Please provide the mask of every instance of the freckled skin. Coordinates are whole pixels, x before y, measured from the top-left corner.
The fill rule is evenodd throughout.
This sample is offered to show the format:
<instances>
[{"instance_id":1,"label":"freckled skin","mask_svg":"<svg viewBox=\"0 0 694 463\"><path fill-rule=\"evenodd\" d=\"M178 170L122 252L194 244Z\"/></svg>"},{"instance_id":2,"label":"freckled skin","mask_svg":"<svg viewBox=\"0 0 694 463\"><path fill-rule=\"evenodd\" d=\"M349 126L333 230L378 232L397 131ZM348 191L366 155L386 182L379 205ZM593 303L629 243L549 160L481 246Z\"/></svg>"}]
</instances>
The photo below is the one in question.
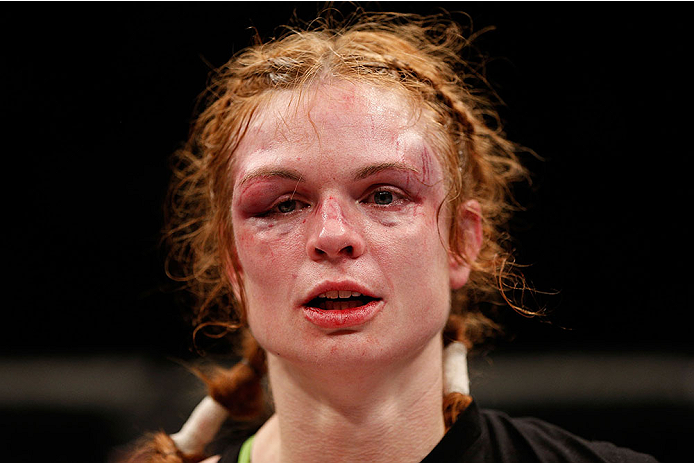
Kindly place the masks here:
<instances>
[{"instance_id":1,"label":"freckled skin","mask_svg":"<svg viewBox=\"0 0 694 463\"><path fill-rule=\"evenodd\" d=\"M280 93L258 115L236 152L232 214L236 248L247 294L249 326L257 339L268 352L296 365L342 368L370 365L374 367L405 361L438 337L449 313L450 273L460 271L452 262L442 243L447 241L448 224L435 216L444 197L442 168L426 143L424 120L414 121L408 106L394 94L367 86L347 83L321 87L288 110L291 93ZM356 282L384 302L376 317L363 325L338 334L311 324L303 315L302 306L312 289L322 282ZM360 179L354 176L361 168L389 163L395 165ZM291 169L292 174L257 176L242 184L242 180L261 170ZM393 202L383 205L376 202L375 191L390 191ZM289 204L291 211L281 209Z\"/></svg>"}]
</instances>

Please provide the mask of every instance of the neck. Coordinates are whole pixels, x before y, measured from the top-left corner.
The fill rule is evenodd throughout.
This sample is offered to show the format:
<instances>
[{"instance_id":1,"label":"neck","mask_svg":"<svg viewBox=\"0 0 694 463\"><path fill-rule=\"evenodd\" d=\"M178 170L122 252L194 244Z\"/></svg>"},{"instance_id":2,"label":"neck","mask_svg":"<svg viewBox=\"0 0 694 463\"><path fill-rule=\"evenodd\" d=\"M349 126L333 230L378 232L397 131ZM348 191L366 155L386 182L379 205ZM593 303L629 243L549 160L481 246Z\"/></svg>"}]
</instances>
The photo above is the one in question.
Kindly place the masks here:
<instances>
[{"instance_id":1,"label":"neck","mask_svg":"<svg viewBox=\"0 0 694 463\"><path fill-rule=\"evenodd\" d=\"M440 440L444 433L442 405L442 341L437 335L420 351L405 359L355 368L300 368L272 355L268 356L268 366L276 413L257 434L253 454L253 461L310 462L314 461L369 462L417 462L422 460Z\"/></svg>"}]
</instances>

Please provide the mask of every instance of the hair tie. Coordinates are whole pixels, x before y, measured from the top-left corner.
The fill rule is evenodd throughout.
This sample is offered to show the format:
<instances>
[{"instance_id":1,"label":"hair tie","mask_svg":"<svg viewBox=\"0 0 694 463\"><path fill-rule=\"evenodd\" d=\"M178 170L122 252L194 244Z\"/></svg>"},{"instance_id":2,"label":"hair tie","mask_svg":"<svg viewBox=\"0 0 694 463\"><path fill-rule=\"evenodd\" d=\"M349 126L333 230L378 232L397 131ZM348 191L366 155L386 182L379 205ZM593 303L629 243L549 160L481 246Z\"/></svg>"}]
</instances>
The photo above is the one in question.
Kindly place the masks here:
<instances>
[{"instance_id":1,"label":"hair tie","mask_svg":"<svg viewBox=\"0 0 694 463\"><path fill-rule=\"evenodd\" d=\"M178 450L185 454L192 455L202 455L206 446L211 442L228 416L229 415L226 409L209 396L206 396L195 408L189 418L183 425L180 431L174 434L170 435Z\"/></svg>"},{"instance_id":2,"label":"hair tie","mask_svg":"<svg viewBox=\"0 0 694 463\"><path fill-rule=\"evenodd\" d=\"M444 394L449 394L453 392L457 392L468 396L470 391L467 358L467 348L462 342L451 342L448 346L444 348L443 357L443 370Z\"/></svg>"}]
</instances>

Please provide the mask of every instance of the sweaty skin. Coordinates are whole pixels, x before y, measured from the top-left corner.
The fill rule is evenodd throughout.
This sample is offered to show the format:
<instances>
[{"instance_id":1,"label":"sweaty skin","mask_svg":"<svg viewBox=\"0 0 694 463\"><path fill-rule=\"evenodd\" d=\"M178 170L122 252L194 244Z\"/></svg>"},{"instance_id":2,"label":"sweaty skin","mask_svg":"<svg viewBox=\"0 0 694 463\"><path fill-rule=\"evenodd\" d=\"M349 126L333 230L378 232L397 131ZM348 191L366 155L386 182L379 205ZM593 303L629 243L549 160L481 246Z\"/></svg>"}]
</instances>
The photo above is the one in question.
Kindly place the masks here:
<instances>
[{"instance_id":1,"label":"sweaty skin","mask_svg":"<svg viewBox=\"0 0 694 463\"><path fill-rule=\"evenodd\" d=\"M447 254L449 215L444 208L436 215L445 195L442 167L427 143L428 117L415 115L407 102L395 92L359 84L335 82L305 89L301 98L288 91L280 92L261 108L236 152L233 173L234 189L231 207L236 251L247 298L249 327L260 344L267 350L270 378L277 414L259 431L253 451L253 461L327 461L383 461L420 461L444 434L441 410L441 332L448 316L450 288L464 285L470 270ZM308 306L320 296L334 295L336 291L351 291L368 297L362 307L328 311Z\"/></svg>"}]
</instances>

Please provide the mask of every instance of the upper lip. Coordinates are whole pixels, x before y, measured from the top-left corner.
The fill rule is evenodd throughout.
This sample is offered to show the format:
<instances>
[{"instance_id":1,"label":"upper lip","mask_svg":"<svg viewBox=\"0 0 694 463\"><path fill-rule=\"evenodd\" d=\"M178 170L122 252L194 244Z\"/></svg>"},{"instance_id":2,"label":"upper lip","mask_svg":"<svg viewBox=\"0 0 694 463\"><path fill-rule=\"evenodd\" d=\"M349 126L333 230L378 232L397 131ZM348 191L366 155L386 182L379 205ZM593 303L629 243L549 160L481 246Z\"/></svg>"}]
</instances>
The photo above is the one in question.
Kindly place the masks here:
<instances>
[{"instance_id":1,"label":"upper lip","mask_svg":"<svg viewBox=\"0 0 694 463\"><path fill-rule=\"evenodd\" d=\"M361 295L377 299L379 298L374 292L362 285L351 281L332 282L326 281L314 287L303 300L301 304L302 306L306 306L311 301L320 295L330 291L349 291L361 293Z\"/></svg>"}]
</instances>

